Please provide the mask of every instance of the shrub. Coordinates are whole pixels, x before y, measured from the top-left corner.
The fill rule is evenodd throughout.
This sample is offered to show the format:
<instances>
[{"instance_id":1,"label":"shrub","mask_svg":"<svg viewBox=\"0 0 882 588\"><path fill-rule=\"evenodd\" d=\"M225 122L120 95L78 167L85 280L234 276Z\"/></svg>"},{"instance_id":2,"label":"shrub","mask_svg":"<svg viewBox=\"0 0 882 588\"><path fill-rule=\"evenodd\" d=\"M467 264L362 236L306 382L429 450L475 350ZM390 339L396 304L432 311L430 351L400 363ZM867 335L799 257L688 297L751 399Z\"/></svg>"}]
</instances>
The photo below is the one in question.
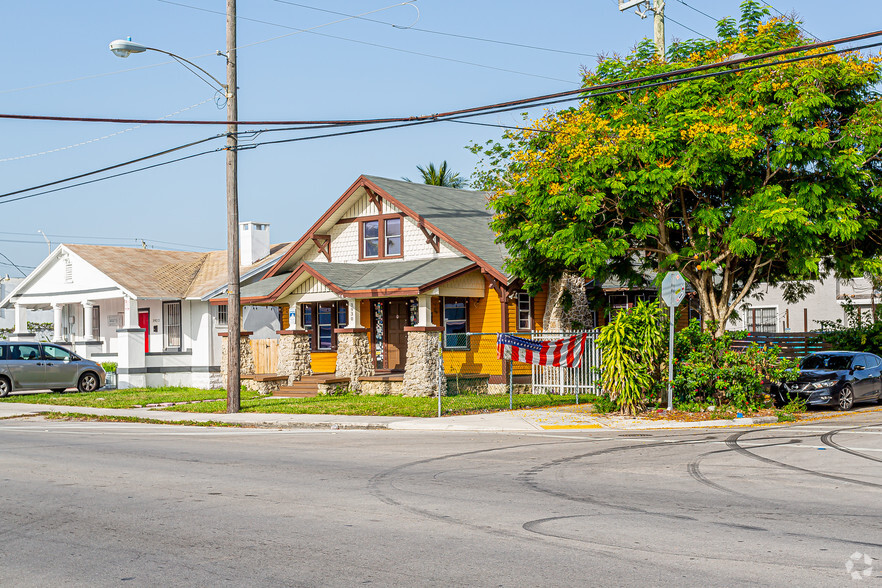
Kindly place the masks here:
<instances>
[{"instance_id":1,"label":"shrub","mask_svg":"<svg viewBox=\"0 0 882 588\"><path fill-rule=\"evenodd\" d=\"M103 362L100 364L106 373L113 373L117 372L118 364L117 362Z\"/></svg>"},{"instance_id":2,"label":"shrub","mask_svg":"<svg viewBox=\"0 0 882 588\"><path fill-rule=\"evenodd\" d=\"M882 354L882 321L876 320L862 316L860 310L854 306L851 300L847 300L843 307L846 318L844 322L840 319L833 321L819 321L821 332L815 340L829 343L835 349L873 353L878 355Z\"/></svg>"},{"instance_id":3,"label":"shrub","mask_svg":"<svg viewBox=\"0 0 882 588\"><path fill-rule=\"evenodd\" d=\"M630 310L621 312L602 328L597 343L602 352L603 361L602 382L604 390L625 414L636 414L643 406L657 379L653 377L657 370L659 356L663 346L663 335L661 324L664 314L659 302L650 302L638 301L637 305Z\"/></svg>"},{"instance_id":4,"label":"shrub","mask_svg":"<svg viewBox=\"0 0 882 588\"><path fill-rule=\"evenodd\" d=\"M742 351L731 349L732 340L744 334L735 332L727 332L717 339L709 332L702 332L698 320L693 320L686 329L677 334L675 341L675 373L673 387L676 398L681 403L694 401L719 405L727 404L741 410L753 410L771 406L772 400L767 390L769 383L782 381L788 373L796 369L797 361L780 357L780 350L777 346L765 347L753 344Z\"/></svg>"}]
</instances>

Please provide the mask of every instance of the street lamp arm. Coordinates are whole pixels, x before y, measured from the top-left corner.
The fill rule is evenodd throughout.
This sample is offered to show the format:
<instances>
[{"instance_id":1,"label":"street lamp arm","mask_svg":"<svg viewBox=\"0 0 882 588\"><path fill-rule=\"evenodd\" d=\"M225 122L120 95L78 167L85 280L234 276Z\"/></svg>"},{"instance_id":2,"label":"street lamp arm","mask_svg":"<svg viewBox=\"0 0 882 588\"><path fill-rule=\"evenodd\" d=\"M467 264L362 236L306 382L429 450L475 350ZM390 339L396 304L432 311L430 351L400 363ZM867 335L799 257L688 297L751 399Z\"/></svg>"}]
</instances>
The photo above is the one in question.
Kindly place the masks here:
<instances>
[{"instance_id":1,"label":"street lamp arm","mask_svg":"<svg viewBox=\"0 0 882 588\"><path fill-rule=\"evenodd\" d=\"M120 57L125 58L132 53L138 53L146 51L155 51L169 56L179 61L189 65L195 68L210 78L222 91L226 98L230 98L230 92L227 84L223 83L207 71L193 62L181 56L162 49L147 46L132 42L130 36L128 40L118 40L114 41L110 44L110 48L113 53Z\"/></svg>"}]
</instances>

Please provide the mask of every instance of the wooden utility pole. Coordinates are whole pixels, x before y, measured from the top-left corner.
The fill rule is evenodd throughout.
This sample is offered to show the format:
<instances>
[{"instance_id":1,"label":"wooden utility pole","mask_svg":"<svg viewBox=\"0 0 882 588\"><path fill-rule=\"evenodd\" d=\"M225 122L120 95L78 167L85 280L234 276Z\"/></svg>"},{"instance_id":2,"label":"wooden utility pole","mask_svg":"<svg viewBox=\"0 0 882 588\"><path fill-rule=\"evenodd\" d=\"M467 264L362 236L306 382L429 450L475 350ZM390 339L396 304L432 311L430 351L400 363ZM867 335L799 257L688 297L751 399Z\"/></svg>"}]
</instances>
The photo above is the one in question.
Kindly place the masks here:
<instances>
[{"instance_id":1,"label":"wooden utility pole","mask_svg":"<svg viewBox=\"0 0 882 588\"><path fill-rule=\"evenodd\" d=\"M227 343L228 347L227 409L227 413L237 413L240 408L240 388L241 384L240 361L241 309L240 305L239 238L237 171L237 125L233 124L238 118L237 99L236 0L226 0L227 111L228 131L226 152L227 229L228 297L228 332Z\"/></svg>"},{"instance_id":2,"label":"wooden utility pole","mask_svg":"<svg viewBox=\"0 0 882 588\"><path fill-rule=\"evenodd\" d=\"M661 60L664 61L666 53L665 42L665 31L664 16L665 0L654 0L653 8L654 16L654 40L658 54Z\"/></svg>"}]
</instances>

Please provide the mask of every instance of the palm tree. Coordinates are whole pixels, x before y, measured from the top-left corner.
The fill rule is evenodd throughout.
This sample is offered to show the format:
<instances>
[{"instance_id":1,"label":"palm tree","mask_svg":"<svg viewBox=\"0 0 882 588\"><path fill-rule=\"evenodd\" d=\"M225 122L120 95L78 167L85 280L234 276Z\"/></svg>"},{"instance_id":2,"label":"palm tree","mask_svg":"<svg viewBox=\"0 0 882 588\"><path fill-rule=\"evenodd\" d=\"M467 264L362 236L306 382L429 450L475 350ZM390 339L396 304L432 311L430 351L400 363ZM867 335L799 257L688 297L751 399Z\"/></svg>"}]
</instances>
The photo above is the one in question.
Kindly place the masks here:
<instances>
[{"instance_id":1,"label":"palm tree","mask_svg":"<svg viewBox=\"0 0 882 588\"><path fill-rule=\"evenodd\" d=\"M456 188L462 188L466 186L466 180L457 173L448 169L446 159L437 169L431 161L427 167L417 166L417 168L421 174L423 179L423 183L430 185L441 186ZM413 182L408 177L402 177L406 182Z\"/></svg>"}]
</instances>

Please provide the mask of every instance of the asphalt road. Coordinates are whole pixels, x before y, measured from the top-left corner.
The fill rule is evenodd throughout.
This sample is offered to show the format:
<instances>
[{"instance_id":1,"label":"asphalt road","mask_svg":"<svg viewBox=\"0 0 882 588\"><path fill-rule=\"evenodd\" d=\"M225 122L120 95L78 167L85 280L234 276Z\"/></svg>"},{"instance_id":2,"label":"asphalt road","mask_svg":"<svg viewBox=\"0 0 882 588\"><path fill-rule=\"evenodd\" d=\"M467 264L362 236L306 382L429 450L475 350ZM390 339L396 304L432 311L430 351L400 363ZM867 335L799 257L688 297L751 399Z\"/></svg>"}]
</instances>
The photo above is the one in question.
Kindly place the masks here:
<instances>
[{"instance_id":1,"label":"asphalt road","mask_svg":"<svg viewBox=\"0 0 882 588\"><path fill-rule=\"evenodd\" d=\"M0 421L0 586L623 586L882 585L882 416L877 412L797 426L631 433L588 431L511 434L439 433L392 431L280 431L108 423L71 423L24 419Z\"/></svg>"}]
</instances>

